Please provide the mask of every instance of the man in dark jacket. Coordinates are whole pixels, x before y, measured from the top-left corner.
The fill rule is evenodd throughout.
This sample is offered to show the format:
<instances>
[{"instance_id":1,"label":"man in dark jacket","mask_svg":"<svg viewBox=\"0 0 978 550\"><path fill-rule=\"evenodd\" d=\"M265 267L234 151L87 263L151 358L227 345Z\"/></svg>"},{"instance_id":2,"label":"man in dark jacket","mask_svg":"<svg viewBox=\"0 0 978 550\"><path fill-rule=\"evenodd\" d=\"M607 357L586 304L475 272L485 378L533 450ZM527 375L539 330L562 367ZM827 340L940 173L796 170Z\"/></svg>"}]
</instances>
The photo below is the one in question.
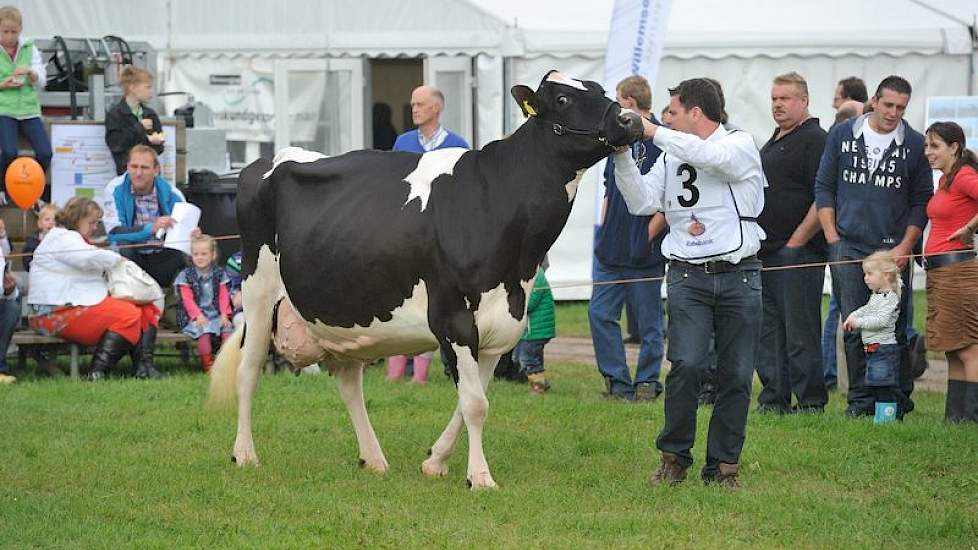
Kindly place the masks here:
<instances>
[{"instance_id":1,"label":"man in dark jacket","mask_svg":"<svg viewBox=\"0 0 978 550\"><path fill-rule=\"evenodd\" d=\"M658 379L663 356L664 338L661 288L665 262L660 249L662 232L665 227L664 215L640 216L631 215L615 183L613 156L609 156L605 172L605 199L603 204L601 224L596 231L592 275L594 283L611 283L593 286L588 313L598 370L605 379L608 396L625 400L647 401L655 399L663 389ZM617 99L623 108L630 109L651 120L651 88L642 76L629 76L617 85ZM622 341L620 320L623 304L627 301L637 318L641 344L634 380L630 374ZM632 145L632 158L643 174L648 172L661 152L650 139ZM620 283L616 280L661 278L655 281Z\"/></svg>"},{"instance_id":2,"label":"man in dark jacket","mask_svg":"<svg viewBox=\"0 0 978 550\"><path fill-rule=\"evenodd\" d=\"M769 185L765 190L765 207L757 221L767 234L758 255L765 267L818 264L808 268L795 268L762 272L763 321L756 369L764 387L758 397L758 410L784 413L792 410L792 393L797 398L797 410L822 411L828 400L820 352L820 312L824 274L825 244L814 204L814 182L826 140L826 133L808 112L809 98L807 82L799 73L792 72L775 77L772 88L772 113L777 126L771 138L761 149L762 165Z\"/></svg>"},{"instance_id":3,"label":"man in dark jacket","mask_svg":"<svg viewBox=\"0 0 978 550\"><path fill-rule=\"evenodd\" d=\"M906 336L908 304L912 297L910 289L911 274L908 259L926 224L926 205L933 192L931 171L924 156L924 137L902 119L912 92L910 84L900 76L889 76L881 82L871 100L872 112L849 120L834 127L829 136L816 178L815 197L819 218L828 244L830 261L858 260L877 250L888 249L896 256L902 269L903 287L900 315L897 324L896 336L901 349L899 384L906 397L898 406L898 417L911 411L914 405L910 397L913 387ZM845 339L849 384L847 413L853 416L874 414L875 398L865 384L865 356L859 333L847 333ZM833 291L839 301L843 319L868 300L870 292L863 280L862 268L859 262L832 265Z\"/></svg>"}]
</instances>

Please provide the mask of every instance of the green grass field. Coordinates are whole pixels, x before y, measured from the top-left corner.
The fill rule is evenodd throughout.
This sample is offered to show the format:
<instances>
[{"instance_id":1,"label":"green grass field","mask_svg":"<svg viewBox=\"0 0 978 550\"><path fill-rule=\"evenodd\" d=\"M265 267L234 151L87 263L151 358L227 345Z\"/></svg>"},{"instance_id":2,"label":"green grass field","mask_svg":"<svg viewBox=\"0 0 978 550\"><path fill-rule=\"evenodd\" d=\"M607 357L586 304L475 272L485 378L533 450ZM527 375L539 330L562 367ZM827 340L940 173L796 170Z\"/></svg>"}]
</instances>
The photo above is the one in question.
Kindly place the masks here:
<instances>
[{"instance_id":1,"label":"green grass field","mask_svg":"<svg viewBox=\"0 0 978 550\"><path fill-rule=\"evenodd\" d=\"M740 492L704 487L695 477L679 487L651 488L645 482L657 459L652 442L663 421L662 403L630 404L602 400L601 383L592 365L549 364L554 390L546 396L530 396L524 386L494 382L484 447L500 489L473 494L464 487L467 442L463 436L445 479L423 478L418 467L451 413L456 394L451 384L438 374L427 387L385 383L381 367L368 368L365 384L369 410L392 470L385 478L358 469L352 429L331 377L263 376L257 398L254 435L262 465L242 470L228 461L236 427L232 417L202 410L207 380L202 374L179 374L159 383L122 379L98 384L64 381L23 382L0 388L0 407L6 419L0 460L0 546L8 548L53 547L163 548L180 547L598 548L613 547L973 548L978 538L978 428L942 424L943 396L918 394L918 410L901 425L873 426L871 419L849 420L842 415L843 398L836 394L824 416L750 416ZM696 467L702 464L707 409L701 410Z\"/></svg>"}]
</instances>

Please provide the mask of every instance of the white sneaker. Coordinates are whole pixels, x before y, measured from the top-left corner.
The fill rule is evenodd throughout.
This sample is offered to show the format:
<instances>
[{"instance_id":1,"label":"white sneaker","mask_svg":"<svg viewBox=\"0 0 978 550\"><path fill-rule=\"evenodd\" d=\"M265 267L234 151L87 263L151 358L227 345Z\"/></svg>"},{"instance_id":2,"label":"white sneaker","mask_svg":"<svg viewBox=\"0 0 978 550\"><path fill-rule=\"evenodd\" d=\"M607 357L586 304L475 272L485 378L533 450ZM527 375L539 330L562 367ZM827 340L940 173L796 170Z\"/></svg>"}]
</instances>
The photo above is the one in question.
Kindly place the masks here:
<instances>
[{"instance_id":1,"label":"white sneaker","mask_svg":"<svg viewBox=\"0 0 978 550\"><path fill-rule=\"evenodd\" d=\"M300 373L310 375L319 375L323 372L317 362L307 366L301 369Z\"/></svg>"}]
</instances>

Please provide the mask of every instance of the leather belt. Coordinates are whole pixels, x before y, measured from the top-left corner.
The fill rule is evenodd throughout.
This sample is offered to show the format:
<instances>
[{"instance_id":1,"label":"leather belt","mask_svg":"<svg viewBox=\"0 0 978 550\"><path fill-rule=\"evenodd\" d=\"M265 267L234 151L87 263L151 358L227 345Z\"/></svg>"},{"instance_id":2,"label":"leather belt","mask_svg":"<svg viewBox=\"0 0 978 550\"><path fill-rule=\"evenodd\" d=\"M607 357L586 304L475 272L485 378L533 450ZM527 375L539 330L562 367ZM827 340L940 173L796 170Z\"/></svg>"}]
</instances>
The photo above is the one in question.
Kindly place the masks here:
<instances>
[{"instance_id":1,"label":"leather belt","mask_svg":"<svg viewBox=\"0 0 978 550\"><path fill-rule=\"evenodd\" d=\"M924 256L924 264L925 270L929 270L946 266L958 263L970 261L976 259L976 252L973 250L964 250L962 251L928 256Z\"/></svg>"},{"instance_id":2,"label":"leather belt","mask_svg":"<svg viewBox=\"0 0 978 550\"><path fill-rule=\"evenodd\" d=\"M697 269L709 274L736 272L750 270L759 270L762 266L762 262L755 256L744 257L740 262L735 263L719 260L713 260L700 263L694 263L678 260L670 260L670 265L677 267L685 267Z\"/></svg>"}]
</instances>

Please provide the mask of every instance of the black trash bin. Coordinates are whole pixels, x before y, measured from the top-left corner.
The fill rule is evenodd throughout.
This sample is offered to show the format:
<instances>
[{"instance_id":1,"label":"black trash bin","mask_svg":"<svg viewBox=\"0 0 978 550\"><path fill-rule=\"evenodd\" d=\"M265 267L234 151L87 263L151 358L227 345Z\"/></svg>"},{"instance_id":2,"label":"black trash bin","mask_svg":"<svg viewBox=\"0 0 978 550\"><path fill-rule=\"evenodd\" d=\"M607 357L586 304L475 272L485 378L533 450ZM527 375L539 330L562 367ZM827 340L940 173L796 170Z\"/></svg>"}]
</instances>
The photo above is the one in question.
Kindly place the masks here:
<instances>
[{"instance_id":1,"label":"black trash bin","mask_svg":"<svg viewBox=\"0 0 978 550\"><path fill-rule=\"evenodd\" d=\"M181 188L187 201L201 208L200 228L203 232L214 237L218 237L239 234L236 215L236 198L238 187L238 172L217 176L212 173L190 173L188 186ZM222 263L232 254L240 250L240 238L218 240Z\"/></svg>"}]
</instances>

